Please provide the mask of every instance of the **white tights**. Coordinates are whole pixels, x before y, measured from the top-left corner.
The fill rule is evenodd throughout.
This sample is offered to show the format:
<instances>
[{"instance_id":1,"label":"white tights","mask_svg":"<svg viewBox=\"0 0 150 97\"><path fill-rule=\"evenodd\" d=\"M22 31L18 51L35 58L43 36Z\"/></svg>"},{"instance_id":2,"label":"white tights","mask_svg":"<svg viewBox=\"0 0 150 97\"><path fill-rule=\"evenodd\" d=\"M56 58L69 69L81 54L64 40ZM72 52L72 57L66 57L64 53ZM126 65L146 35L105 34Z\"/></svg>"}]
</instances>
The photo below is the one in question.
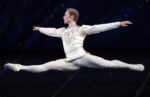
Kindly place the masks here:
<instances>
[{"instance_id":1,"label":"white tights","mask_svg":"<svg viewBox=\"0 0 150 97\"><path fill-rule=\"evenodd\" d=\"M111 60L113 61L103 59L103 58L95 56L90 54L87 54L81 58L75 60L70 62L65 61L64 59L60 59L53 61L48 62L44 64L39 65L35 65L27 66L21 65L20 70L23 70L36 73L38 72L42 72L50 70L59 70L63 71L76 70L80 69L80 67L96 68L125 68L133 70L138 67L136 66L138 65L130 64L117 60Z\"/></svg>"}]
</instances>

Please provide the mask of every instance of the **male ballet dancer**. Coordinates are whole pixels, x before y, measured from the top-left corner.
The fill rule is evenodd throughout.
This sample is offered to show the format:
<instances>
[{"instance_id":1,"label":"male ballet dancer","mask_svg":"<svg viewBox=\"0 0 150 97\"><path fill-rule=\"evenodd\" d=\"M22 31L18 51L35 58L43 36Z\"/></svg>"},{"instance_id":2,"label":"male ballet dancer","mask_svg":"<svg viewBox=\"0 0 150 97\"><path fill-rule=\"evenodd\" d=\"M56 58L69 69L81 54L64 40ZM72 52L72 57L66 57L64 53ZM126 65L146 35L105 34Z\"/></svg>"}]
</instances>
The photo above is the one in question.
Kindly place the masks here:
<instances>
[{"instance_id":1,"label":"male ballet dancer","mask_svg":"<svg viewBox=\"0 0 150 97\"><path fill-rule=\"evenodd\" d=\"M77 70L81 68L81 67L96 68L126 68L132 70L138 71L142 71L144 70L144 66L141 64L130 64L117 60L106 60L102 58L88 53L84 50L83 46L83 42L86 36L92 34L98 34L98 33L106 31L120 27L125 27L133 23L129 21L127 21L117 22L105 24L97 25L89 26L91 25L86 25L78 26L77 23L79 15L79 13L76 9L72 8L68 8L65 13L63 18L65 24L69 24L67 28L58 28L60 29L52 28L46 28L35 26L33 28L34 31L38 31L49 36L57 37L62 39L64 49L66 56L66 58L48 62L44 64L38 65L33 65L27 66L19 64L8 63L4 65L5 68L10 69L17 72L21 70L37 73L46 71L51 70L59 70L63 71L70 70Z\"/></svg>"}]
</instances>

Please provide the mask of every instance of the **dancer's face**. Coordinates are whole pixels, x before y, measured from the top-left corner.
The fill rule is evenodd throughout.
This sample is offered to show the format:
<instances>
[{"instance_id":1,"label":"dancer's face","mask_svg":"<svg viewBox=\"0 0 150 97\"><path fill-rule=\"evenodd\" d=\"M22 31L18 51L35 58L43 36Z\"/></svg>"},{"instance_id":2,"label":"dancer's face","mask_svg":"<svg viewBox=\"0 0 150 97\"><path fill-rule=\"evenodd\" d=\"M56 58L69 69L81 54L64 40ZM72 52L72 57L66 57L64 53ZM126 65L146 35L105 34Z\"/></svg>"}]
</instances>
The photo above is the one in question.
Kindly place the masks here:
<instances>
[{"instance_id":1,"label":"dancer's face","mask_svg":"<svg viewBox=\"0 0 150 97\"><path fill-rule=\"evenodd\" d=\"M73 16L70 16L69 12L67 11L66 11L63 17L64 21L65 24L69 24L69 22L73 20Z\"/></svg>"}]
</instances>

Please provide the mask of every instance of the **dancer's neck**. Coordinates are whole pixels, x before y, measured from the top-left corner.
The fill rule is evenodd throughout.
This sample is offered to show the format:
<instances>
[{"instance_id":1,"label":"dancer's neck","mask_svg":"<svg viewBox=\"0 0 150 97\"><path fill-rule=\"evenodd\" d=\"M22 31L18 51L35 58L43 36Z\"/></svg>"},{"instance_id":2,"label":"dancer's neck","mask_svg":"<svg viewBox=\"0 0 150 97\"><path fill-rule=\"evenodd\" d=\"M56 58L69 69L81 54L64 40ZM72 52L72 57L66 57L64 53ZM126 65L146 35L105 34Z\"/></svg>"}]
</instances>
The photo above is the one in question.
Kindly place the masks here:
<instances>
[{"instance_id":1,"label":"dancer's neck","mask_svg":"<svg viewBox=\"0 0 150 97\"><path fill-rule=\"evenodd\" d=\"M72 21L68 23L68 27L70 28L73 27L77 27L77 23L74 21Z\"/></svg>"}]
</instances>

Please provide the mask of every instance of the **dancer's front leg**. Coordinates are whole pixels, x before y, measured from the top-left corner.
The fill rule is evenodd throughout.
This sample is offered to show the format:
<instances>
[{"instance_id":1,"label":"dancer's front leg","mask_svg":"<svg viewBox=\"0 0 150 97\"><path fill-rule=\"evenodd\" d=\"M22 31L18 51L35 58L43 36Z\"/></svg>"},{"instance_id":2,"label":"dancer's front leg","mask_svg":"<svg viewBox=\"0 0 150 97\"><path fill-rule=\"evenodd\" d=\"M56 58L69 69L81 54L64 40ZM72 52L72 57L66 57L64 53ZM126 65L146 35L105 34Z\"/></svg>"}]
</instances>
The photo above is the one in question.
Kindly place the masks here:
<instances>
[{"instance_id":1,"label":"dancer's front leg","mask_svg":"<svg viewBox=\"0 0 150 97\"><path fill-rule=\"evenodd\" d=\"M9 63L5 64L5 68L10 69L14 71L20 71L21 70L30 72L37 73L44 72L50 70L57 70L64 71L75 70L80 69L80 67L70 62L63 61L65 60L63 59L59 59L59 60L47 62L47 63L39 65L33 65L27 66L19 64L17 64Z\"/></svg>"}]
</instances>

